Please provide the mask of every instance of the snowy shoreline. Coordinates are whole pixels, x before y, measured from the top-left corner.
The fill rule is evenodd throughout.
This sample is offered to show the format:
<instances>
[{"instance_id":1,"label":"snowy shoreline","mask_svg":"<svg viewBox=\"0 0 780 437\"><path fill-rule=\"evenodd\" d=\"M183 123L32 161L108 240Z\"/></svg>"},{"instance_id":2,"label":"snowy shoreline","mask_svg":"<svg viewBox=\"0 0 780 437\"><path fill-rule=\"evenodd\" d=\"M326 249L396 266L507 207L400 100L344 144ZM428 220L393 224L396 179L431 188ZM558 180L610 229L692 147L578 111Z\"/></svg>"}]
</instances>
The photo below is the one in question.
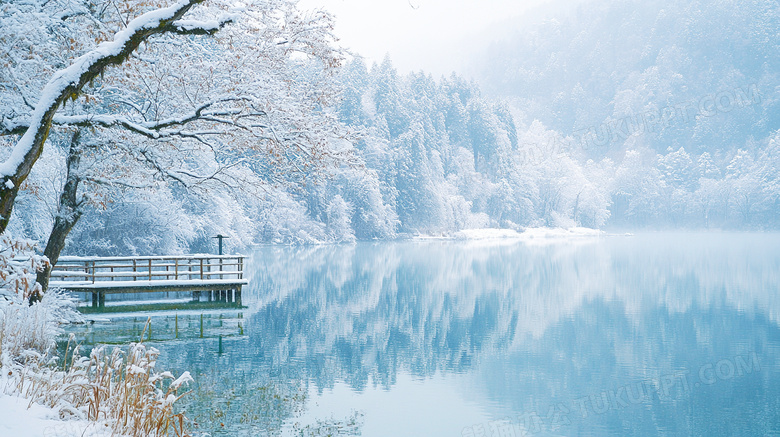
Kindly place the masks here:
<instances>
[{"instance_id":1,"label":"snowy shoreline","mask_svg":"<svg viewBox=\"0 0 780 437\"><path fill-rule=\"evenodd\" d=\"M539 228L527 228L521 232L510 229L487 228L479 229L467 229L448 234L438 236L430 235L418 235L411 239L418 241L436 240L457 241L494 241L528 243L537 243L542 242L546 243L598 238L609 235L605 232L600 230L582 227L562 228L555 228L541 227Z\"/></svg>"},{"instance_id":2,"label":"snowy shoreline","mask_svg":"<svg viewBox=\"0 0 780 437\"><path fill-rule=\"evenodd\" d=\"M64 436L107 437L111 435L111 430L104 423L84 420L63 420L59 418L59 413L54 409L41 405L19 395L5 394L0 392L0 435L19 437L55 437Z\"/></svg>"}]
</instances>

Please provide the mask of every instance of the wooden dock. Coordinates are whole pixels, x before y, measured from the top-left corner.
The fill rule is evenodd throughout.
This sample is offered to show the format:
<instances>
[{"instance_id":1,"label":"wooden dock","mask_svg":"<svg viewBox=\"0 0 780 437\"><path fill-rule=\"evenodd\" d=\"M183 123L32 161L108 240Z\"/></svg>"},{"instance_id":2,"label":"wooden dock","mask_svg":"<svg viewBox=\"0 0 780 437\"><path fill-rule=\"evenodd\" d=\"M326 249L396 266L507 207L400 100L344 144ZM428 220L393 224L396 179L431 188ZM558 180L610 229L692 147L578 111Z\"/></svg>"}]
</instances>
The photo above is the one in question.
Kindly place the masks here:
<instances>
[{"instance_id":1,"label":"wooden dock","mask_svg":"<svg viewBox=\"0 0 780 437\"><path fill-rule=\"evenodd\" d=\"M51 274L50 287L56 287L79 293L92 293L92 306L96 308L105 307L105 294L157 292L193 292L193 300L200 300L201 293L205 293L208 301L236 303L241 306L241 288L248 283L243 277L244 259L243 255L198 255L133 257L60 257Z\"/></svg>"}]
</instances>

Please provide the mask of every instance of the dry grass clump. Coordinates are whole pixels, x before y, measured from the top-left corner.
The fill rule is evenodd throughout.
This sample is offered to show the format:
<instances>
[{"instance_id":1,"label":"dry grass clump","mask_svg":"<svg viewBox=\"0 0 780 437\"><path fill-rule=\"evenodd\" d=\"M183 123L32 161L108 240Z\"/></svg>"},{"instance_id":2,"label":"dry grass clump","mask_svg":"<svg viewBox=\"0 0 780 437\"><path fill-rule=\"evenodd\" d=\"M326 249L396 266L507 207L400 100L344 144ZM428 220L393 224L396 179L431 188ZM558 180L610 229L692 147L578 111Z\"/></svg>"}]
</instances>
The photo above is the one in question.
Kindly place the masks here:
<instances>
[{"instance_id":1,"label":"dry grass clump","mask_svg":"<svg viewBox=\"0 0 780 437\"><path fill-rule=\"evenodd\" d=\"M35 282L35 275L49 264L46 258L35 253L35 245L32 241L12 238L5 234L0 234L0 365L5 366L13 359L22 356L28 349L46 353L53 347L58 330L57 317L63 316L63 311L67 311L69 305L72 309L71 313L76 314L73 302L60 294L54 292L38 305L28 306L31 297L36 297L35 301L40 301L41 286Z\"/></svg>"},{"instance_id":2,"label":"dry grass clump","mask_svg":"<svg viewBox=\"0 0 780 437\"><path fill-rule=\"evenodd\" d=\"M9 300L11 301L0 301L0 364L7 365L10 361L23 356L29 351L38 351L45 353L51 350L55 344L55 339L58 331L57 326L52 319L50 312L41 303L30 306L24 301Z\"/></svg>"},{"instance_id":3,"label":"dry grass clump","mask_svg":"<svg viewBox=\"0 0 780 437\"><path fill-rule=\"evenodd\" d=\"M8 382L12 391L19 393L30 400L59 410L61 415L105 423L111 430L113 435L137 437L159 437L173 435L182 437L188 435L184 414L174 412L174 403L182 396L179 392L183 385L193 379L187 371L177 379L169 372L156 372L155 367L159 351L142 343L132 343L126 349L117 347L110 350L104 346L93 349L88 357L80 357L77 345L72 350L69 343L63 367L54 367L49 363L44 362L43 356L32 352L25 354L22 361L9 374Z\"/></svg>"},{"instance_id":4,"label":"dry grass clump","mask_svg":"<svg viewBox=\"0 0 780 437\"><path fill-rule=\"evenodd\" d=\"M59 411L62 417L89 420L104 426L111 435L137 437L186 436L185 416L174 411L173 405L181 396L178 390L192 379L187 371L177 379L169 372L158 372L155 367L159 351L142 343L132 343L124 348L115 347L110 350L105 346L96 348L86 357L79 356L79 346L69 342L62 365L57 365L58 358L52 354L61 321L81 318L71 298L51 290L41 297L40 285L35 282L35 274L49 262L45 258L35 254L33 242L11 238L0 234L0 370L0 388L7 394L16 394Z\"/></svg>"}]
</instances>

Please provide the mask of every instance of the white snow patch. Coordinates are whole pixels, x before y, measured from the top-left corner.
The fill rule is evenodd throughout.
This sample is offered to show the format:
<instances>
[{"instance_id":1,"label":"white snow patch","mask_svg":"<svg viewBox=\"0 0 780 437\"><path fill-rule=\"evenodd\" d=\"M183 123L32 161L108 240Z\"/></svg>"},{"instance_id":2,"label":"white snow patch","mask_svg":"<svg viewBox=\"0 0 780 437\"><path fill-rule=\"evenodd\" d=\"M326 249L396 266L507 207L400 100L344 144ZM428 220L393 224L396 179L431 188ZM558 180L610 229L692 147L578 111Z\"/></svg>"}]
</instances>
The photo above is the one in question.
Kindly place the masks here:
<instances>
[{"instance_id":1,"label":"white snow patch","mask_svg":"<svg viewBox=\"0 0 780 437\"><path fill-rule=\"evenodd\" d=\"M34 403L28 408L30 401L20 397L0 393L0 436L27 437L60 436L76 436L107 437L112 433L104 424L79 420L67 421L60 420L56 411L50 408Z\"/></svg>"},{"instance_id":2,"label":"white snow patch","mask_svg":"<svg viewBox=\"0 0 780 437\"><path fill-rule=\"evenodd\" d=\"M514 230L506 229L487 228L485 229L467 229L456 232L453 237L458 240L475 240L498 239L517 239L522 238L522 234Z\"/></svg>"},{"instance_id":3,"label":"white snow patch","mask_svg":"<svg viewBox=\"0 0 780 437\"><path fill-rule=\"evenodd\" d=\"M51 281L50 286L77 292L85 290L136 287L140 286L149 287L162 287L166 286L175 287L199 286L203 285L212 286L248 285L248 279L208 279L206 280L169 280L109 281ZM236 275L236 271L226 271L224 273L225 277L231 274ZM189 290L181 290L183 292Z\"/></svg>"},{"instance_id":4,"label":"white snow patch","mask_svg":"<svg viewBox=\"0 0 780 437\"><path fill-rule=\"evenodd\" d=\"M521 235L522 238L527 240L538 239L574 239L599 237L606 234L602 231L595 229L580 227L575 227L566 229L562 228L546 228L530 228L525 230Z\"/></svg>"},{"instance_id":5,"label":"white snow patch","mask_svg":"<svg viewBox=\"0 0 780 437\"><path fill-rule=\"evenodd\" d=\"M189 20L178 20L172 24L182 30L191 31L197 29L201 29L207 31L214 30L218 29L221 23L220 21L214 20L202 21L201 20Z\"/></svg>"},{"instance_id":6,"label":"white snow patch","mask_svg":"<svg viewBox=\"0 0 780 437\"><path fill-rule=\"evenodd\" d=\"M87 316L89 317L85 317L85 324L86 322L93 323L111 323L111 319L110 318L91 316Z\"/></svg>"},{"instance_id":7,"label":"white snow patch","mask_svg":"<svg viewBox=\"0 0 780 437\"><path fill-rule=\"evenodd\" d=\"M14 183L10 180L7 180L5 183L6 188L9 189L9 190L14 188L15 187Z\"/></svg>"},{"instance_id":8,"label":"white snow patch","mask_svg":"<svg viewBox=\"0 0 780 437\"><path fill-rule=\"evenodd\" d=\"M180 377L171 383L171 387L177 389L183 385L183 384L187 384L194 381L189 372L185 371ZM173 401L170 402L173 403Z\"/></svg>"},{"instance_id":9,"label":"white snow patch","mask_svg":"<svg viewBox=\"0 0 780 437\"><path fill-rule=\"evenodd\" d=\"M467 229L456 232L450 235L432 236L417 236L414 240L452 240L497 243L512 243L545 244L566 242L596 238L606 235L603 231L595 229L579 227L565 228L552 228L543 227L539 228L528 228L521 232L510 229L487 228L481 229Z\"/></svg>"},{"instance_id":10,"label":"white snow patch","mask_svg":"<svg viewBox=\"0 0 780 437\"><path fill-rule=\"evenodd\" d=\"M203 20L183 19L175 21L173 25L184 31L190 31L198 29L206 31L214 31L219 29L223 24L235 21L241 17L235 13L233 14L225 14L217 20Z\"/></svg>"},{"instance_id":11,"label":"white snow patch","mask_svg":"<svg viewBox=\"0 0 780 437\"><path fill-rule=\"evenodd\" d=\"M139 366L132 364L127 370L128 373L133 374L142 374L147 373L145 369Z\"/></svg>"}]
</instances>

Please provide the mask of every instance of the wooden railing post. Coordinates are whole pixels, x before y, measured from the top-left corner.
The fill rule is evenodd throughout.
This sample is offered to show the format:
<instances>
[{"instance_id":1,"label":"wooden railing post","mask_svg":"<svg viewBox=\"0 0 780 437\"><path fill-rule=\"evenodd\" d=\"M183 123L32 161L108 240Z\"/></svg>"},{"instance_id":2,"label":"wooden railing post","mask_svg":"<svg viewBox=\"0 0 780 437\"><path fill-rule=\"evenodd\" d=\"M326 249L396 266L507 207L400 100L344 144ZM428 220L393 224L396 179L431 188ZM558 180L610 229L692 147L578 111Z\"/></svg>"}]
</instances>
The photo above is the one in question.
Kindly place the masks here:
<instances>
[{"instance_id":1,"label":"wooden railing post","mask_svg":"<svg viewBox=\"0 0 780 437\"><path fill-rule=\"evenodd\" d=\"M152 262L151 258L149 258L148 263L148 270L149 268L148 275L149 281L153 280L152 279Z\"/></svg>"},{"instance_id":2,"label":"wooden railing post","mask_svg":"<svg viewBox=\"0 0 780 437\"><path fill-rule=\"evenodd\" d=\"M202 258L200 258L200 279L203 280L204 278L204 259Z\"/></svg>"},{"instance_id":3,"label":"wooden railing post","mask_svg":"<svg viewBox=\"0 0 780 437\"><path fill-rule=\"evenodd\" d=\"M175 260L175 271L174 280L178 280L178 264L179 260L177 257Z\"/></svg>"},{"instance_id":4,"label":"wooden railing post","mask_svg":"<svg viewBox=\"0 0 780 437\"><path fill-rule=\"evenodd\" d=\"M137 270L137 260L135 259L133 259L133 281L136 281L137 279L137 274L136 276Z\"/></svg>"},{"instance_id":5,"label":"wooden railing post","mask_svg":"<svg viewBox=\"0 0 780 437\"><path fill-rule=\"evenodd\" d=\"M93 260L92 263L92 281L93 285L95 283L96 265L96 261Z\"/></svg>"}]
</instances>

